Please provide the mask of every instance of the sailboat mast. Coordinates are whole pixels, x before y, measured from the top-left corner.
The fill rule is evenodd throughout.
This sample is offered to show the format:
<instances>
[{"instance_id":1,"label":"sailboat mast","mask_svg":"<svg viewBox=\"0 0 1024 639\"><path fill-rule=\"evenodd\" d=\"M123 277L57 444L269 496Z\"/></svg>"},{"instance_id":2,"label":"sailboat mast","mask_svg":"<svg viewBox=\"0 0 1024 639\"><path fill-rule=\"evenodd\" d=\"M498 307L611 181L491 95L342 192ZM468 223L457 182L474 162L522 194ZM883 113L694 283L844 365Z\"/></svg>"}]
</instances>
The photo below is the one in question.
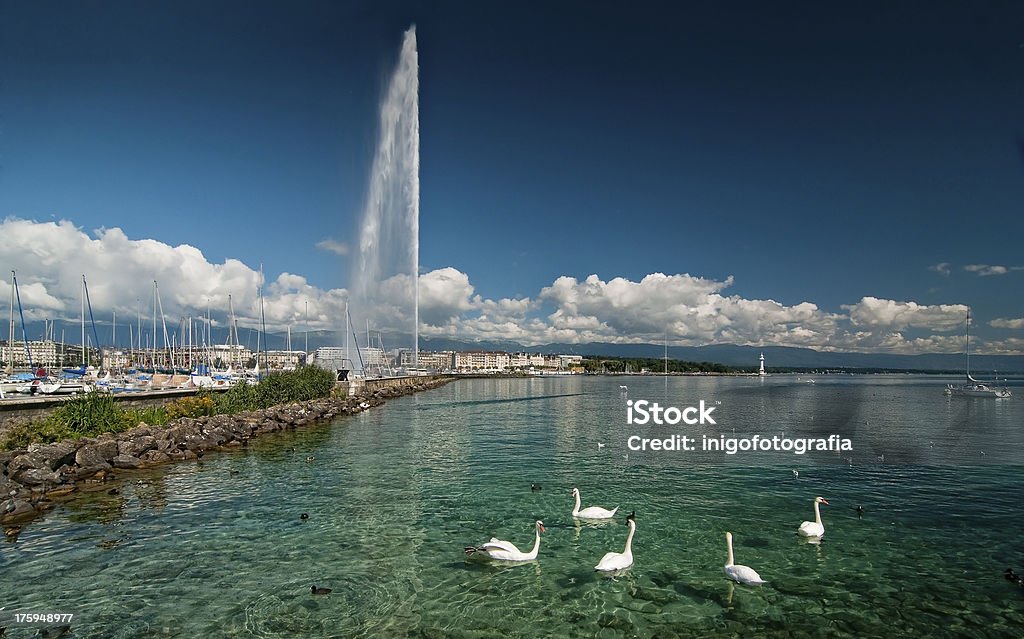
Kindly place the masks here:
<instances>
[{"instance_id":1,"label":"sailboat mast","mask_svg":"<svg viewBox=\"0 0 1024 639\"><path fill-rule=\"evenodd\" d=\"M968 308L967 316L966 329L966 372L968 379L974 381L970 374L969 343L970 342L969 338L970 316L970 309Z\"/></svg>"},{"instance_id":2,"label":"sailboat mast","mask_svg":"<svg viewBox=\"0 0 1024 639\"><path fill-rule=\"evenodd\" d=\"M156 349L157 345L156 340L156 329L157 307L157 283L154 279L153 306L152 325L152 364L155 374L156 370Z\"/></svg>"},{"instance_id":3,"label":"sailboat mast","mask_svg":"<svg viewBox=\"0 0 1024 639\"><path fill-rule=\"evenodd\" d=\"M83 367L85 366L86 354L85 320L85 291L86 281L83 273L82 278L81 314L81 333L82 357Z\"/></svg>"},{"instance_id":4,"label":"sailboat mast","mask_svg":"<svg viewBox=\"0 0 1024 639\"><path fill-rule=\"evenodd\" d=\"M14 284L15 280L15 271L12 270L11 290L10 301L10 311L9 338L7 344L6 371L8 375L13 374L14 331L15 329L14 310L15 288Z\"/></svg>"}]
</instances>

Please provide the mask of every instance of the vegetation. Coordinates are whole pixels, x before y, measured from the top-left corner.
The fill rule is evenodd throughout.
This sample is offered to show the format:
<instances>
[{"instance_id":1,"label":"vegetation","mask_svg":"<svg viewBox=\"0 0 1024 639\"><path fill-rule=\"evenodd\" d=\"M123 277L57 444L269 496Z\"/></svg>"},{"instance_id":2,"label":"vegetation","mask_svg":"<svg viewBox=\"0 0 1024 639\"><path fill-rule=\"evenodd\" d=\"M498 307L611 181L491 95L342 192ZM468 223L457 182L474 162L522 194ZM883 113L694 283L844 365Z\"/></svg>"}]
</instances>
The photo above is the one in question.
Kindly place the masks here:
<instances>
[{"instance_id":1,"label":"vegetation","mask_svg":"<svg viewBox=\"0 0 1024 639\"><path fill-rule=\"evenodd\" d=\"M124 408L110 394L92 393L77 396L60 405L44 420L12 427L0 439L0 450L22 448L32 443L50 443L63 440L90 437L109 432L115 433L130 429L142 422L152 425L162 425L181 417L196 417L263 409L279 404L307 401L330 396L335 386L334 373L312 366L306 366L293 371L271 374L256 385L240 383L221 393L201 392L194 396L183 397L163 405L138 409Z\"/></svg>"},{"instance_id":2,"label":"vegetation","mask_svg":"<svg viewBox=\"0 0 1024 639\"><path fill-rule=\"evenodd\" d=\"M624 373L627 369L635 374L645 370L654 373L663 373L666 369L666 359L650 358L591 357L583 359L583 365L587 373ZM722 364L710 362L694 362L669 359L667 363L667 372L672 373L735 373L742 370Z\"/></svg>"}]
</instances>

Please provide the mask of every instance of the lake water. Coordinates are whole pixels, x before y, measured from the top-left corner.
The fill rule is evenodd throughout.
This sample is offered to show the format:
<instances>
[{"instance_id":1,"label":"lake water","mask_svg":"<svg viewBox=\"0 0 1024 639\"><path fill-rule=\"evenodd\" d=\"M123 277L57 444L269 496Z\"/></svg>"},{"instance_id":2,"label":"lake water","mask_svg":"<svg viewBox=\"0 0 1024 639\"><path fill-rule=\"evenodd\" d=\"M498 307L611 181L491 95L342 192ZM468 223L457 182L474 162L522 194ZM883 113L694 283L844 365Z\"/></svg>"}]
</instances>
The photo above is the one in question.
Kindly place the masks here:
<instances>
[{"instance_id":1,"label":"lake water","mask_svg":"<svg viewBox=\"0 0 1024 639\"><path fill-rule=\"evenodd\" d=\"M1024 626L1024 588L1002 579L1007 566L1023 573L1024 404L1020 387L1011 400L946 398L943 379L905 376L776 377L760 378L598 377L463 380L328 424L261 438L243 450L123 476L117 496L107 494L110 484L66 503L0 545L0 612L73 613L73 637L401 637L946 636L1018 636ZM781 452L629 451L628 436L665 438L673 434L733 438L848 438L853 451ZM626 425L627 399L684 407L706 401L717 424L673 427ZM467 560L462 548L497 536L529 549L536 518L546 523L538 560L520 566ZM612 578L592 570L605 552L622 550L629 511L636 511L635 565ZM755 587L731 584L723 574L726 530L735 534L736 561L754 568L770 583ZM573 520L571 487L579 487L584 504L620 508L609 524ZM831 502L821 510L827 533L821 543L808 543L795 533L801 521L813 519L812 499L819 494ZM10 626L7 637L36 636L36 628ZM311 584L334 589L330 595L311 596Z\"/></svg>"}]
</instances>

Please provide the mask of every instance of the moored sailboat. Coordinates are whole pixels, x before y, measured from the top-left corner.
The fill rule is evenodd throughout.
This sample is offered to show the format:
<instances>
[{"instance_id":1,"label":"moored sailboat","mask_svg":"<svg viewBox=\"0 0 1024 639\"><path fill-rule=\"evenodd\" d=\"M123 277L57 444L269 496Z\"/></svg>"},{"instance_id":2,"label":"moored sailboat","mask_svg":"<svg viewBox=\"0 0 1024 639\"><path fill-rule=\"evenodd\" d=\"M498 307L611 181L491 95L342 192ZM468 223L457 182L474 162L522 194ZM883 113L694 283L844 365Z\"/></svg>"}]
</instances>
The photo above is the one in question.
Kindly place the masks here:
<instances>
[{"instance_id":1,"label":"moored sailboat","mask_svg":"<svg viewBox=\"0 0 1024 639\"><path fill-rule=\"evenodd\" d=\"M968 310L966 325L966 363L965 370L967 381L961 384L948 384L944 391L947 396L956 396L969 397L1002 399L1011 397L1011 393L1007 387L998 388L993 385L982 382L972 377L970 372L969 341L970 311Z\"/></svg>"}]
</instances>

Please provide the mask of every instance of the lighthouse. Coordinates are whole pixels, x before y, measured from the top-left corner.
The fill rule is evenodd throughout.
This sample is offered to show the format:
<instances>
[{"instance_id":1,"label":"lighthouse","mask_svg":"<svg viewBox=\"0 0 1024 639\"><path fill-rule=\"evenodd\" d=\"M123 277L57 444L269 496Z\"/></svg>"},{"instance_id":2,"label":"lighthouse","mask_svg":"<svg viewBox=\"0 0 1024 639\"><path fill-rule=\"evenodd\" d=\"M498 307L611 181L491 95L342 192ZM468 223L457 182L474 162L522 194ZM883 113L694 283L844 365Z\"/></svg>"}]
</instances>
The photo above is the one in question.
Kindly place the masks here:
<instances>
[{"instance_id":1,"label":"lighthouse","mask_svg":"<svg viewBox=\"0 0 1024 639\"><path fill-rule=\"evenodd\" d=\"M766 376L766 374L764 366L764 357L763 352L761 352L760 357L760 361L759 376Z\"/></svg>"}]
</instances>

